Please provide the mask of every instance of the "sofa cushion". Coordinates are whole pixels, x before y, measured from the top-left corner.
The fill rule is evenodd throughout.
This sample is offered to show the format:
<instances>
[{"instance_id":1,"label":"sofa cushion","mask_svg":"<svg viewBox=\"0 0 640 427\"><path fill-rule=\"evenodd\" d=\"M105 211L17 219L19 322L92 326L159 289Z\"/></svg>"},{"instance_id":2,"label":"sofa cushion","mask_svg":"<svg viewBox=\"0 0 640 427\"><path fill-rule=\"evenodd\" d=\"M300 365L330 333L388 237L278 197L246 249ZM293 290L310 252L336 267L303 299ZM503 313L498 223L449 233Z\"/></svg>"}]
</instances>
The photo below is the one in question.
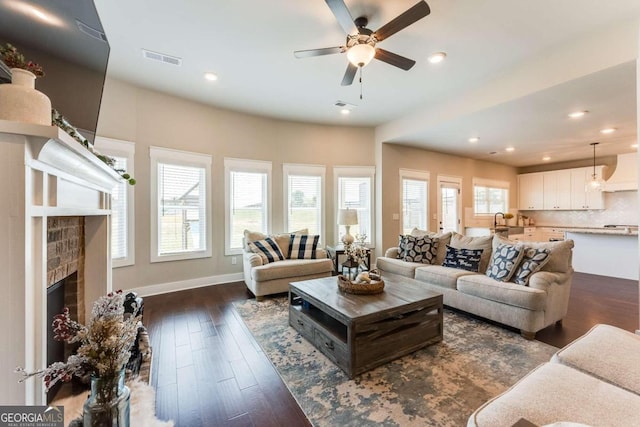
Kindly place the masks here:
<instances>
[{"instance_id":1,"label":"sofa cushion","mask_svg":"<svg viewBox=\"0 0 640 427\"><path fill-rule=\"evenodd\" d=\"M288 259L316 259L316 251L319 239L319 235L295 234L290 234L290 239L288 245Z\"/></svg>"},{"instance_id":2,"label":"sofa cushion","mask_svg":"<svg viewBox=\"0 0 640 427\"><path fill-rule=\"evenodd\" d=\"M291 233L292 234L309 234L308 229L303 229L299 230L289 233L285 233L268 236L260 232L244 229L244 241L245 251L250 251L248 244L255 241L262 240L266 239L266 237L270 237L274 239L285 255L288 254L289 249L288 248Z\"/></svg>"},{"instance_id":3,"label":"sofa cushion","mask_svg":"<svg viewBox=\"0 0 640 427\"><path fill-rule=\"evenodd\" d=\"M417 237L407 235L399 237L400 245L400 251L402 254L402 260L410 262L417 262L425 264L433 264L436 259L439 241L439 239L427 236Z\"/></svg>"},{"instance_id":4,"label":"sofa cushion","mask_svg":"<svg viewBox=\"0 0 640 427\"><path fill-rule=\"evenodd\" d=\"M376 267L382 271L391 273L401 275L405 277L414 278L416 268L424 266L424 264L404 261L401 259L385 257L378 257L376 260Z\"/></svg>"},{"instance_id":5,"label":"sofa cushion","mask_svg":"<svg viewBox=\"0 0 640 427\"><path fill-rule=\"evenodd\" d=\"M553 356L552 360L580 370L608 382L640 395L640 336L613 326L600 324L595 326L587 333L559 351Z\"/></svg>"},{"instance_id":6,"label":"sofa cushion","mask_svg":"<svg viewBox=\"0 0 640 427\"><path fill-rule=\"evenodd\" d=\"M564 273L570 271L572 263L572 248L575 246L573 240L564 240L566 241L542 242L519 242L527 247L535 249L549 249L551 253L549 261L539 270L543 271L559 272ZM493 246L494 250L500 243L509 243L513 244L513 241L504 238L497 235L494 235Z\"/></svg>"},{"instance_id":7,"label":"sofa cushion","mask_svg":"<svg viewBox=\"0 0 640 427\"><path fill-rule=\"evenodd\" d=\"M460 277L457 282L457 289L462 293L513 306L525 308L531 310L544 310L546 307L546 302L547 292L518 285L508 282L500 282L490 278L485 275L477 274L475 275L469 275Z\"/></svg>"},{"instance_id":8,"label":"sofa cushion","mask_svg":"<svg viewBox=\"0 0 640 427\"><path fill-rule=\"evenodd\" d=\"M490 278L501 281L508 281L515 272L524 254L524 248L522 245L514 244L500 244L493 252L490 263L485 274Z\"/></svg>"},{"instance_id":9,"label":"sofa cushion","mask_svg":"<svg viewBox=\"0 0 640 427\"><path fill-rule=\"evenodd\" d=\"M333 262L327 258L321 259L311 259L299 260L301 259L279 261L255 267L251 271L251 278L258 282L287 278L300 277L310 275L326 273L333 270Z\"/></svg>"},{"instance_id":10,"label":"sofa cushion","mask_svg":"<svg viewBox=\"0 0 640 427\"><path fill-rule=\"evenodd\" d=\"M478 271L483 251L483 249L457 249L447 245L447 250L443 266L448 267L476 272Z\"/></svg>"},{"instance_id":11,"label":"sofa cushion","mask_svg":"<svg viewBox=\"0 0 640 427\"><path fill-rule=\"evenodd\" d=\"M485 273L491 257L492 251L492 246L493 236L468 237L454 232L452 235L451 240L449 245L454 248L461 249L483 249L478 272Z\"/></svg>"},{"instance_id":12,"label":"sofa cushion","mask_svg":"<svg viewBox=\"0 0 640 427\"><path fill-rule=\"evenodd\" d=\"M271 263L277 261L283 260L285 259L280 248L276 242L271 237L267 237L266 239L248 243L251 251L259 255L262 259L264 263Z\"/></svg>"},{"instance_id":13,"label":"sofa cushion","mask_svg":"<svg viewBox=\"0 0 640 427\"><path fill-rule=\"evenodd\" d=\"M435 265L431 265L429 266L420 267L415 270L415 277L416 279L427 283L452 289L456 289L457 279L463 276L476 274L466 270Z\"/></svg>"},{"instance_id":14,"label":"sofa cushion","mask_svg":"<svg viewBox=\"0 0 640 427\"><path fill-rule=\"evenodd\" d=\"M541 248L532 248L525 245L523 253L523 256L514 273L510 280L517 284L526 286L528 285L530 276L541 269L549 260L551 251L549 249Z\"/></svg>"},{"instance_id":15,"label":"sofa cushion","mask_svg":"<svg viewBox=\"0 0 640 427\"><path fill-rule=\"evenodd\" d=\"M538 426L547 425L576 425L574 424L552 424L561 421L569 421L590 426L638 426L638 415L640 411L640 396L603 382L594 377L563 365L548 362L539 366L519 381L506 392L487 402L472 414L467 425L478 427L512 427L522 418Z\"/></svg>"},{"instance_id":16,"label":"sofa cushion","mask_svg":"<svg viewBox=\"0 0 640 427\"><path fill-rule=\"evenodd\" d=\"M446 254L446 245L450 244L452 234L451 232L443 233L435 233L424 230L419 229L414 227L412 231L411 230L411 235L415 237L428 236L433 238L437 238L439 241L437 255L434 264L442 265Z\"/></svg>"}]
</instances>

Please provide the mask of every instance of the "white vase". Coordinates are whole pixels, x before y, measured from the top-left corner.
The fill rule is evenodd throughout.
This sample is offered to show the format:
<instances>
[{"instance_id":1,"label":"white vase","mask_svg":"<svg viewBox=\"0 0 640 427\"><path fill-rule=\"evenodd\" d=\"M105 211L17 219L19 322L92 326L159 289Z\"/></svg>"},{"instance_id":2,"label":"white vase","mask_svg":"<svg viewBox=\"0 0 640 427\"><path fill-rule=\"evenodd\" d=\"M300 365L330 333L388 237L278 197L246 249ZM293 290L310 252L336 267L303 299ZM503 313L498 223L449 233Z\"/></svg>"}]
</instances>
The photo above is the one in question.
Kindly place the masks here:
<instances>
[{"instance_id":1,"label":"white vase","mask_svg":"<svg viewBox=\"0 0 640 427\"><path fill-rule=\"evenodd\" d=\"M12 84L0 84L0 119L4 120L45 125L51 126L51 103L48 97L35 89L35 82L36 76L32 73L26 70L17 68L12 68Z\"/></svg>"}]
</instances>

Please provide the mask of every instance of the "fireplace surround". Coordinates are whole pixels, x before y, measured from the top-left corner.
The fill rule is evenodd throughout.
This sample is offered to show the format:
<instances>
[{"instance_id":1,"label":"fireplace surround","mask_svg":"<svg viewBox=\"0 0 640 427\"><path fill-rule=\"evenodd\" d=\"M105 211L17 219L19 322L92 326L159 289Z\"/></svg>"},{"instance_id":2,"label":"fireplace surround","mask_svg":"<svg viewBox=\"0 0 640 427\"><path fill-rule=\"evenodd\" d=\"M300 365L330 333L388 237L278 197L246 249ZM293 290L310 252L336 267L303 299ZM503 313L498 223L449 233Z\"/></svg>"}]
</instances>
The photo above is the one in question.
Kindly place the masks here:
<instances>
[{"instance_id":1,"label":"fireplace surround","mask_svg":"<svg viewBox=\"0 0 640 427\"><path fill-rule=\"evenodd\" d=\"M50 277L73 268L68 265L51 274L48 270L48 256L51 249L48 242L51 221L82 216L84 233L82 248L84 254L82 288L83 297L78 305L78 313L90 313L94 300L111 291L110 222L110 193L120 180L120 176L67 134L56 127L21 123L0 120L0 288L2 295L0 306L0 322L3 326L3 342L0 346L0 400L4 405L45 404L46 399L42 380L36 377L19 384L20 377L12 372L18 365L31 372L46 367L47 291Z\"/></svg>"}]
</instances>

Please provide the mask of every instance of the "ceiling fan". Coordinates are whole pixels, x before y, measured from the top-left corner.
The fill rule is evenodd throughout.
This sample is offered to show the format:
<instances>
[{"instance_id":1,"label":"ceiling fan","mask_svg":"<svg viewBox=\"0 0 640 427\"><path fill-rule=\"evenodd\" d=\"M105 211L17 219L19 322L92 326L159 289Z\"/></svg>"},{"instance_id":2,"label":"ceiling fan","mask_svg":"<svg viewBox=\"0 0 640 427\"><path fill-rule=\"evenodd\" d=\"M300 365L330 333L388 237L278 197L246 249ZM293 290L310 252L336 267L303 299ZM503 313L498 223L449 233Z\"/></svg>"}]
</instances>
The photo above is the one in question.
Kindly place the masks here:
<instances>
[{"instance_id":1,"label":"ceiling fan","mask_svg":"<svg viewBox=\"0 0 640 427\"><path fill-rule=\"evenodd\" d=\"M319 56L346 52L349 63L341 84L345 86L351 85L358 69L364 67L374 58L405 70L409 70L415 65L415 61L380 48L375 45L430 14L430 9L426 1L421 1L374 32L367 28L368 21L367 17L359 17L354 20L343 0L325 0L340 25L347 34L346 45L326 48L294 51L295 57L300 58Z\"/></svg>"}]
</instances>

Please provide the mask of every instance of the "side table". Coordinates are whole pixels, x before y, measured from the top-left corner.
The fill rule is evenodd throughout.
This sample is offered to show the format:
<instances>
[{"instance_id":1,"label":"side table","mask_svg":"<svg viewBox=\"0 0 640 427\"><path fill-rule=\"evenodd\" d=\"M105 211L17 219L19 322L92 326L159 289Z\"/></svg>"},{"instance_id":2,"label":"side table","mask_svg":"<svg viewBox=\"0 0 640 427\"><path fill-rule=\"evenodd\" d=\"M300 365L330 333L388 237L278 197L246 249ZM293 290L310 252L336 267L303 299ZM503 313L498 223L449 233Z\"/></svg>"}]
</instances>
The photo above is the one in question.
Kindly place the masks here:
<instances>
[{"instance_id":1,"label":"side table","mask_svg":"<svg viewBox=\"0 0 640 427\"><path fill-rule=\"evenodd\" d=\"M344 245L340 244L340 245L331 246L327 246L326 249L329 256L334 262L334 269L337 275L342 273L340 268L341 264L339 261L339 256L345 256L345 252ZM363 262L365 271L370 270L370 266L371 250L368 248L366 248L366 258ZM350 267L354 267L353 266L349 264ZM348 260L345 260L345 264Z\"/></svg>"}]
</instances>

